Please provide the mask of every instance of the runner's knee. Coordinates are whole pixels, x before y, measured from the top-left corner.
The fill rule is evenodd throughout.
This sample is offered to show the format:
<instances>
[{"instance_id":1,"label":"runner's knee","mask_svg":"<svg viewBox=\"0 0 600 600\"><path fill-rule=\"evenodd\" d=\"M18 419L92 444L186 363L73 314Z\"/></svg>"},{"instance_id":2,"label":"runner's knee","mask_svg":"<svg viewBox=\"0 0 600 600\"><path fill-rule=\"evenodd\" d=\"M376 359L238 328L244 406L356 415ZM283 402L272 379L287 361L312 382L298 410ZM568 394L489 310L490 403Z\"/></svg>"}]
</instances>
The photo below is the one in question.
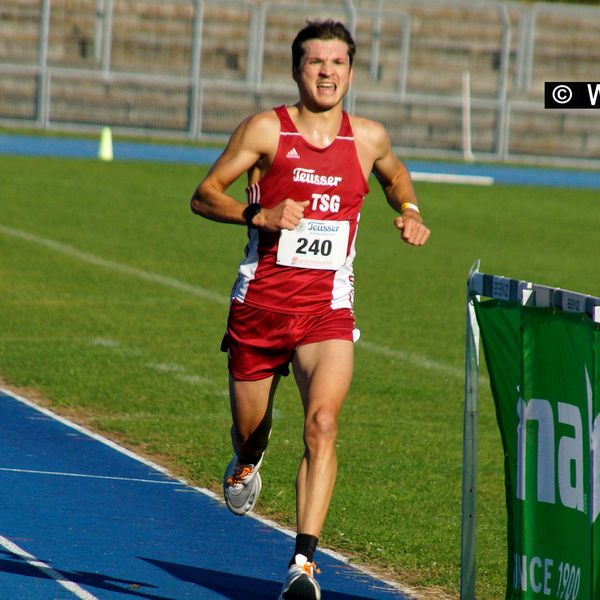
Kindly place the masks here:
<instances>
[{"instance_id":1,"label":"runner's knee","mask_svg":"<svg viewBox=\"0 0 600 600\"><path fill-rule=\"evenodd\" d=\"M305 442L310 451L317 451L322 447L334 443L337 436L337 415L332 411L325 409L320 409L308 416L305 422Z\"/></svg>"}]
</instances>

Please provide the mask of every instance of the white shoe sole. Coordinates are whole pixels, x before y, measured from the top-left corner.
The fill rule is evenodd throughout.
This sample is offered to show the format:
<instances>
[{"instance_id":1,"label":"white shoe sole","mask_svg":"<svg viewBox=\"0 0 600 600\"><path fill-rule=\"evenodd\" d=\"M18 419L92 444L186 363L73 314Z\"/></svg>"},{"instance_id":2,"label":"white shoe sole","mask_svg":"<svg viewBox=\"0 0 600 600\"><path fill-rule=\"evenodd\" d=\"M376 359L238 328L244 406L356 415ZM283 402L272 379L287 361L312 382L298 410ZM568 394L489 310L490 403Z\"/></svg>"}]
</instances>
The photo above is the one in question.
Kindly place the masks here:
<instances>
[{"instance_id":1,"label":"white shoe sole","mask_svg":"<svg viewBox=\"0 0 600 600\"><path fill-rule=\"evenodd\" d=\"M279 596L278 600L321 600L321 593L319 584L317 583L315 579L307 575L300 575L289 584L287 588L286 588L284 583L284 588Z\"/></svg>"}]
</instances>

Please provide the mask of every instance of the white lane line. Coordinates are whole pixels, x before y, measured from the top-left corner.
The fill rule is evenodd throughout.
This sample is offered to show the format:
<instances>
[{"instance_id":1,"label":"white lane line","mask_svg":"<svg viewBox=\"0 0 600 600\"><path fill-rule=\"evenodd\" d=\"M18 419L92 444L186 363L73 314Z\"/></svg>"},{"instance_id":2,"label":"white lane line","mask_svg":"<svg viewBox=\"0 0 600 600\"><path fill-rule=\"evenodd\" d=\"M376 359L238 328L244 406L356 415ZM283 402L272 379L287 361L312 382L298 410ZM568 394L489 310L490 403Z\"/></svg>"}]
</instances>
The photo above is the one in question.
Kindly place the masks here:
<instances>
[{"instance_id":1,"label":"white lane line","mask_svg":"<svg viewBox=\"0 0 600 600\"><path fill-rule=\"evenodd\" d=\"M443 375L455 378L464 378L464 370L440 361L436 361L423 356L377 344L365 340L361 337L356 346L357 349L363 349L373 353L403 362L432 371L435 371Z\"/></svg>"},{"instance_id":2,"label":"white lane line","mask_svg":"<svg viewBox=\"0 0 600 600\"><path fill-rule=\"evenodd\" d=\"M411 177L414 181L425 182L447 183L452 184L463 184L474 185L489 186L494 184L494 178L489 176L484 176L459 174L424 172L411 172Z\"/></svg>"},{"instance_id":3,"label":"white lane line","mask_svg":"<svg viewBox=\"0 0 600 600\"><path fill-rule=\"evenodd\" d=\"M164 481L147 479L110 476L95 475L79 473L59 472L40 470L22 469L16 468L0 467L0 472L10 472L30 474L48 475L68 477L84 478L91 479L111 480L133 482L147 483L167 485L181 485L181 482L177 481Z\"/></svg>"},{"instance_id":4,"label":"white lane line","mask_svg":"<svg viewBox=\"0 0 600 600\"><path fill-rule=\"evenodd\" d=\"M82 600L99 600L93 595L75 583L69 580L49 566L48 564L38 559L15 544L7 538L0 536L0 546L2 546L12 554L26 561L29 565L38 569L47 576Z\"/></svg>"},{"instance_id":5,"label":"white lane line","mask_svg":"<svg viewBox=\"0 0 600 600\"><path fill-rule=\"evenodd\" d=\"M111 261L89 253L81 251L70 245L46 238L27 232L0 225L0 231L6 235L40 245L62 254L82 261L91 264L136 277L140 279L188 293L226 306L229 302L227 298L219 294L201 287L170 277L150 272L134 267Z\"/></svg>"},{"instance_id":6,"label":"white lane line","mask_svg":"<svg viewBox=\"0 0 600 600\"><path fill-rule=\"evenodd\" d=\"M149 362L145 362L144 366L149 369L164 374L173 375L176 379L185 383L193 385L210 386L216 388L213 393L218 396L229 397L229 390L221 387L221 383L214 380L207 376L194 373L189 373L182 365L175 363ZM100 346L107 349L127 355L142 357L144 352L136 348L129 346L123 344L117 340L106 338L95 338L90 341L94 346Z\"/></svg>"},{"instance_id":7,"label":"white lane line","mask_svg":"<svg viewBox=\"0 0 600 600\"><path fill-rule=\"evenodd\" d=\"M415 354L366 341L361 337L357 344L357 348L366 350L394 360L398 360L429 371L434 371L444 376L456 379L464 380L465 373L464 368L456 367L444 362L431 359L424 356ZM489 380L488 376L480 371L478 376L481 384L489 384Z\"/></svg>"},{"instance_id":8,"label":"white lane line","mask_svg":"<svg viewBox=\"0 0 600 600\"><path fill-rule=\"evenodd\" d=\"M61 341L68 343L79 343L102 348L124 357L131 357L144 360L144 353L141 349L123 344L117 340L108 338L80 338L74 337L54 338L46 338L26 336L22 337L15 336L7 337L0 336L0 342L15 343L44 343L49 340L56 342ZM171 376L177 380L187 384L212 388L211 393L219 397L229 397L228 388L224 387L222 381L215 380L206 375L188 371L185 366L175 363L167 363L152 361L142 362L145 368L158 373Z\"/></svg>"},{"instance_id":9,"label":"white lane line","mask_svg":"<svg viewBox=\"0 0 600 600\"><path fill-rule=\"evenodd\" d=\"M172 373L184 373L185 369L181 365L173 363L159 363L149 362L144 365L151 369L159 372Z\"/></svg>"},{"instance_id":10,"label":"white lane line","mask_svg":"<svg viewBox=\"0 0 600 600\"><path fill-rule=\"evenodd\" d=\"M44 407L37 405L32 401L18 394L11 390L0 388L0 395L5 395L26 405L38 412L66 426L71 429L100 442L126 456L144 464L161 473L169 478L185 484L181 479L174 478L167 469L149 460L145 459L114 442L90 430L67 419Z\"/></svg>"}]
</instances>

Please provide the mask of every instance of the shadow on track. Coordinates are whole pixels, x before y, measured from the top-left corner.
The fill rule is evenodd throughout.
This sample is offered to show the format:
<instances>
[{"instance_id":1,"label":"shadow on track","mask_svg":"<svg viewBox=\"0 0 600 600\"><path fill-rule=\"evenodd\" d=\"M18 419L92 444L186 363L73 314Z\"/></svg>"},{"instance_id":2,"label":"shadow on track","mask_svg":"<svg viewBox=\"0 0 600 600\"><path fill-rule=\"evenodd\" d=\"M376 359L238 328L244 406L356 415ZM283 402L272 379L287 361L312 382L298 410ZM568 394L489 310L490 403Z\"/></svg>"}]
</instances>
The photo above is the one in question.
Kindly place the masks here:
<instances>
[{"instance_id":1,"label":"shadow on track","mask_svg":"<svg viewBox=\"0 0 600 600\"><path fill-rule=\"evenodd\" d=\"M252 577L179 564L171 562L166 562L149 558L139 557L142 559L164 570L173 576L185 581L193 583L222 595L230 600L273 600L277 598L281 590L282 583L278 581L271 581ZM350 594L328 591L325 586L322 591L327 593L327 600L363 600L363 597Z\"/></svg>"},{"instance_id":2,"label":"shadow on track","mask_svg":"<svg viewBox=\"0 0 600 600\"><path fill-rule=\"evenodd\" d=\"M77 571L73 572L59 569L47 563L57 573L69 581L82 586L124 594L138 598L143 598L149 600L176 600L172 598L143 592L143 588L156 588L156 586L148 583L113 578L105 574ZM42 569L33 566L23 559L5 551L0 552L9 558L0 558L0 572L16 575L20 577L27 577L51 579Z\"/></svg>"}]
</instances>

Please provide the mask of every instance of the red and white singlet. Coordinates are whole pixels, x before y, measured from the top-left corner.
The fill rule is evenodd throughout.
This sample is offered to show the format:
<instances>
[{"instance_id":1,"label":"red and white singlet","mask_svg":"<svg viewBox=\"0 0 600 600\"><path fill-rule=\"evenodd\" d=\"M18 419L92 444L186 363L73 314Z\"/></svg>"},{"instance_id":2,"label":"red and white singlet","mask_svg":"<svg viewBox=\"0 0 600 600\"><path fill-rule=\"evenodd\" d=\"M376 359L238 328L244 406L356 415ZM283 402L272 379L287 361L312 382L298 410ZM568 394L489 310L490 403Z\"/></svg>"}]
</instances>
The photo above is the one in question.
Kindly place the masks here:
<instances>
[{"instance_id":1,"label":"red and white singlet","mask_svg":"<svg viewBox=\"0 0 600 600\"><path fill-rule=\"evenodd\" d=\"M310 204L305 209L302 224L293 232L273 233L251 228L244 258L239 267L238 276L232 291L232 299L261 309L292 314L318 314L340 308L353 308L353 263L357 230L363 200L369 189L361 168L348 115L343 111L341 127L334 141L327 148L319 148L306 141L296 128L285 105L274 109L280 121L279 145L273 163L264 177L246 189L248 201L269 208L288 198L300 201L309 200Z\"/></svg>"}]
</instances>

